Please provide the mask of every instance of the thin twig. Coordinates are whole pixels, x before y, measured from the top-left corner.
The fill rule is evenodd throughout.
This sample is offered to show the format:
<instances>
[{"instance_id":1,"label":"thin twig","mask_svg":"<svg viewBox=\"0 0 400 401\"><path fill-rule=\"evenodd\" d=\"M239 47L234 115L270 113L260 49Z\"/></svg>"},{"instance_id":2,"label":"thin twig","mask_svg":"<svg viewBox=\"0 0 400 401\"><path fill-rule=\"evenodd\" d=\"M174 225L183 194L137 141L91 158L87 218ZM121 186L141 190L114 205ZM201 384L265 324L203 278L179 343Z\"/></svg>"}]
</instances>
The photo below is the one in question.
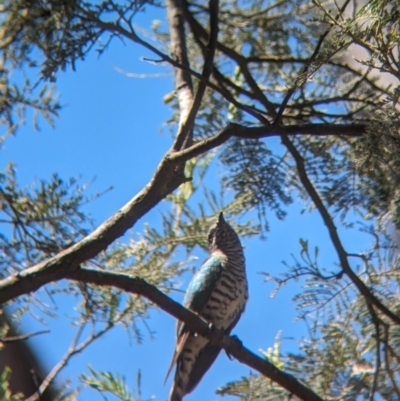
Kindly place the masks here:
<instances>
[{"instance_id":1,"label":"thin twig","mask_svg":"<svg viewBox=\"0 0 400 401\"><path fill-rule=\"evenodd\" d=\"M376 358L375 369L372 386L370 389L369 397L369 401L374 401L374 396L377 390L379 374L381 363L380 347L381 343L380 336L380 320L377 315L371 304L367 303L367 306L372 317L373 324L375 329L376 351Z\"/></svg>"},{"instance_id":2,"label":"thin twig","mask_svg":"<svg viewBox=\"0 0 400 401\"><path fill-rule=\"evenodd\" d=\"M26 340L30 338L38 335L50 333L50 330L43 330L41 331L35 332L9 337L0 338L0 343L4 344L9 343L11 343Z\"/></svg>"},{"instance_id":3,"label":"thin twig","mask_svg":"<svg viewBox=\"0 0 400 401\"><path fill-rule=\"evenodd\" d=\"M332 27L328 27L328 29L321 35L315 48L313 53L306 64L302 68L293 86L287 93L281 104L281 105L275 117L274 125L280 125L282 116L290 99L295 92L299 86L299 81L301 86L306 80L309 76L309 70L315 60L320 52L323 43L326 38L331 31ZM350 0L346 0L343 5L335 19L340 17L343 11L347 6ZM331 54L329 58L333 57Z\"/></svg>"},{"instance_id":4,"label":"thin twig","mask_svg":"<svg viewBox=\"0 0 400 401\"><path fill-rule=\"evenodd\" d=\"M390 365L389 353L389 349L388 345L389 341L389 327L388 325L384 325L384 350L385 368L387 372L392 383L393 388L395 391L397 395L399 400L400 400L400 389L397 384L396 381L395 377Z\"/></svg>"},{"instance_id":5,"label":"thin twig","mask_svg":"<svg viewBox=\"0 0 400 401\"><path fill-rule=\"evenodd\" d=\"M68 350L61 360L56 364L40 385L35 393L24 401L37 401L53 380L63 367L65 367L72 355L76 354L76 345L81 335L84 328L85 328L85 323L79 327L77 332Z\"/></svg>"}]
</instances>

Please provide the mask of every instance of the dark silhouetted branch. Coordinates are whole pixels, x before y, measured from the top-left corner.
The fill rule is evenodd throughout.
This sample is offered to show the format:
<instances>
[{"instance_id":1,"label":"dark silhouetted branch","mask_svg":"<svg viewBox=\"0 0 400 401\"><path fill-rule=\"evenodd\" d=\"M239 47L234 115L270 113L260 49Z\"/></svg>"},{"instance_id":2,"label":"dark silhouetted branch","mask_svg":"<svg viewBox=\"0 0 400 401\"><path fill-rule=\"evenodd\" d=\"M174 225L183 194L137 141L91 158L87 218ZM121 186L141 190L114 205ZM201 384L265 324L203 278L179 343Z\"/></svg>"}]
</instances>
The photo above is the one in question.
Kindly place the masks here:
<instances>
[{"instance_id":1,"label":"dark silhouetted branch","mask_svg":"<svg viewBox=\"0 0 400 401\"><path fill-rule=\"evenodd\" d=\"M209 138L200 141L192 145L191 147L179 152L173 153L169 155L169 160L178 160L182 158L186 160L199 155L205 152L223 144L229 139L234 136L243 138L254 139L278 136L297 135L333 136L359 137L365 134L366 124L304 124L281 126L266 126L248 127L233 123L231 123L217 134Z\"/></svg>"}]
</instances>

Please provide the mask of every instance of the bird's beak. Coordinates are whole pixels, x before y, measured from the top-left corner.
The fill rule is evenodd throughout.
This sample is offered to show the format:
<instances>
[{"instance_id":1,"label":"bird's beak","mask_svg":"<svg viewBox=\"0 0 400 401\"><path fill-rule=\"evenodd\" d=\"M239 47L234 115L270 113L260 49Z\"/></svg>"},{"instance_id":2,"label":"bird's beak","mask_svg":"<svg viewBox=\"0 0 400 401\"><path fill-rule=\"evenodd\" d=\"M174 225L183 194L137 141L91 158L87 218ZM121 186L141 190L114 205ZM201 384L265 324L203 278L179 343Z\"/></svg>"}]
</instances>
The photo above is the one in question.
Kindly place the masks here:
<instances>
[{"instance_id":1,"label":"bird's beak","mask_svg":"<svg viewBox=\"0 0 400 401\"><path fill-rule=\"evenodd\" d=\"M222 212L220 212L218 219L218 225L225 223L225 220Z\"/></svg>"}]
</instances>

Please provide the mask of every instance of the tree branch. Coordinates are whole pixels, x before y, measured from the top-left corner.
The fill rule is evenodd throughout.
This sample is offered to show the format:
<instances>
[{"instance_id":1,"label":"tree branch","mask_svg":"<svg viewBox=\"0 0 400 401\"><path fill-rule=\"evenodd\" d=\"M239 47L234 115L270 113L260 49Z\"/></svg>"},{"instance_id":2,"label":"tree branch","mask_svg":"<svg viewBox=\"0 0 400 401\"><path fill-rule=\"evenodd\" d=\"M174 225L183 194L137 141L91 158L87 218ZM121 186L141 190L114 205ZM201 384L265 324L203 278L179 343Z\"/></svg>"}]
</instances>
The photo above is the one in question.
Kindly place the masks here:
<instances>
[{"instance_id":1,"label":"tree branch","mask_svg":"<svg viewBox=\"0 0 400 401\"><path fill-rule=\"evenodd\" d=\"M304 159L298 151L290 139L286 135L281 137L282 142L287 148L294 158L297 168L300 180L320 214L328 230L331 239L339 259L342 268L355 285L359 291L364 297L367 303L374 306L393 321L397 324L400 324L400 317L395 314L386 307L369 289L365 284L352 269L349 263L346 252L342 244L335 225L328 211L318 193L311 182L306 171Z\"/></svg>"},{"instance_id":2,"label":"tree branch","mask_svg":"<svg viewBox=\"0 0 400 401\"><path fill-rule=\"evenodd\" d=\"M79 327L77 332L73 340L71 345L66 353L58 363L54 366L38 388L36 392L26 399L25 401L35 401L40 400L41 396L46 390L53 381L57 375L68 363L73 355L79 352L76 348L77 343L81 335L85 325Z\"/></svg>"},{"instance_id":3,"label":"tree branch","mask_svg":"<svg viewBox=\"0 0 400 401\"><path fill-rule=\"evenodd\" d=\"M181 150L186 138L192 130L194 122L207 86L208 81L213 69L213 63L218 32L218 16L219 0L210 0L209 3L210 25L210 31L209 40L206 48L202 76L203 79L199 82L196 94L190 109L178 132L176 140L173 148L177 151ZM181 120L182 122L182 115Z\"/></svg>"},{"instance_id":4,"label":"tree branch","mask_svg":"<svg viewBox=\"0 0 400 401\"><path fill-rule=\"evenodd\" d=\"M282 116L290 99L297 89L304 84L310 75L310 68L320 52L323 43L325 39L328 35L332 29L331 25L326 30L320 37L312 55L310 57L308 63L304 64L298 76L295 81L294 85L288 91L275 117L274 125L279 125L281 122ZM347 6L350 0L345 0L345 1L341 8L339 13L335 19L339 18L343 11ZM335 49L334 52L335 53L339 51L339 49ZM329 60L333 55L332 53L328 58Z\"/></svg>"},{"instance_id":5,"label":"tree branch","mask_svg":"<svg viewBox=\"0 0 400 401\"><path fill-rule=\"evenodd\" d=\"M353 272L347 259L346 254L329 213L323 204L307 175L302 157L288 137L291 133L289 127L293 128L294 134L299 134L299 129L303 126L281 126L279 123L286 105L296 88L296 85L288 92L277 114L272 109L270 103L256 83L254 88L253 82L247 82L253 90L256 97L275 118L274 127L269 128L269 123L263 118L258 120L266 126L253 128L253 132L250 132L251 128L247 128L243 130L243 127L236 124L231 124L214 137L204 140L200 143L193 145L192 147L172 156L177 157L190 154L194 156L200 153L200 149L207 150L212 147L220 145L232 136L241 136L240 132L244 133L243 137L251 137L255 134L258 138L276 135L280 135L284 144L292 154L296 162L298 169L301 181L319 210L327 227L343 268L345 272L355 284L361 293L366 299L367 303L371 303L397 323L400 324L400 318L393 313L380 302L369 290L362 280ZM193 32L201 37L205 36L204 28L197 22L189 11L187 2L185 0L186 10L185 16L191 25ZM329 31L329 28L321 37L315 50L308 63L303 68L301 73L306 74L312 62L318 54L322 43ZM216 47L229 56L233 53L234 58L242 68L241 59L236 57L236 53L217 42ZM321 133L320 127L327 128L328 124L322 124L317 128L317 132ZM314 124L308 124L307 128L313 129ZM365 133L365 124L361 129L362 133ZM348 0L343 4L343 9L348 4ZM350 134L354 137L354 131Z\"/></svg>"},{"instance_id":6,"label":"tree branch","mask_svg":"<svg viewBox=\"0 0 400 401\"><path fill-rule=\"evenodd\" d=\"M231 93L223 88L204 78L203 75L191 69L188 65L184 65L170 57L139 37L133 28L128 31L118 24L109 22L105 22L91 15L85 15L86 19L97 24L102 30L114 33L115 34L120 35L142 46L157 55L161 61L167 62L177 70L179 69L196 78L206 86L212 89L223 96L226 100L263 123L268 123L268 121L263 117L261 113L257 112L252 108L237 101ZM189 107L190 102L185 100L182 94L182 100ZM189 92L185 92L187 97L189 96ZM190 100L194 96L190 95ZM182 109L181 111L181 117L182 115ZM177 87L179 89L178 84Z\"/></svg>"},{"instance_id":7,"label":"tree branch","mask_svg":"<svg viewBox=\"0 0 400 401\"><path fill-rule=\"evenodd\" d=\"M171 48L172 59L180 65L186 68L174 67L175 75L175 85L178 96L178 100L180 112L179 125L178 130L173 148L175 150L180 150L187 137L191 133L193 124L188 124L188 117L193 104L193 85L190 73L188 71L190 68L187 52L185 31L182 7L182 0L166 0L166 4L167 16L170 34Z\"/></svg>"},{"instance_id":8,"label":"tree branch","mask_svg":"<svg viewBox=\"0 0 400 401\"><path fill-rule=\"evenodd\" d=\"M177 160L181 159L188 160L216 147L221 145L233 136L251 139L255 139L278 136L297 135L333 136L359 137L365 134L366 124L312 124L277 126L264 126L248 127L234 123L231 123L217 134L209 138L197 142L190 147L179 152L173 153L169 155L169 160Z\"/></svg>"},{"instance_id":9,"label":"tree branch","mask_svg":"<svg viewBox=\"0 0 400 401\"><path fill-rule=\"evenodd\" d=\"M87 321L83 322L79 327L67 351L62 358L51 370L34 393L24 401L41 401L41 396L54 381L57 376L70 362L73 357L83 351L96 340L98 339L111 330L126 312L123 310L116 315L113 320L107 322L107 323L102 329L95 331L94 325L92 328L92 333L86 337L83 341L79 342L83 332L84 332L87 327Z\"/></svg>"},{"instance_id":10,"label":"tree branch","mask_svg":"<svg viewBox=\"0 0 400 401\"><path fill-rule=\"evenodd\" d=\"M27 293L38 290L42 286L50 282L62 279L70 272L79 267L80 264L94 257L122 235L150 210L187 180L184 176L182 166L184 162L184 158L175 161L169 160L166 155L160 163L150 182L134 197L123 207L90 234L74 245L54 256L36 265L4 279L0 281L0 304Z\"/></svg>"},{"instance_id":11,"label":"tree branch","mask_svg":"<svg viewBox=\"0 0 400 401\"><path fill-rule=\"evenodd\" d=\"M256 98L264 97L265 101L264 105L265 105L268 112L273 116L276 114L274 104L270 102L262 92L259 87L249 69L248 64L245 57L221 43L216 41L215 45L217 49L236 62L240 68L242 73L245 78L248 85L253 91ZM196 20L192 14L189 9L189 3L185 0L183 0L185 5L185 17L188 22L195 37L200 37L204 42L209 36L203 26ZM268 120L264 118L263 123L268 125Z\"/></svg>"},{"instance_id":12,"label":"tree branch","mask_svg":"<svg viewBox=\"0 0 400 401\"><path fill-rule=\"evenodd\" d=\"M146 187L130 200L126 205L89 235L74 245L51 258L0 281L0 304L22 295L37 290L42 286L52 281L60 280L82 263L92 258L105 249L114 241L121 236L158 203L187 180L183 175L182 166L185 161L220 145L233 136L248 138L260 138L279 135L337 135L360 136L365 132L365 125L345 125L313 124L272 127L247 127L236 124L229 124L224 130L212 137L199 142L180 152L168 152L159 165L153 177Z\"/></svg>"},{"instance_id":13,"label":"tree branch","mask_svg":"<svg viewBox=\"0 0 400 401\"><path fill-rule=\"evenodd\" d=\"M222 348L228 353L233 356L240 362L252 368L277 383L289 392L306 401L324 401L318 395L298 381L295 377L279 369L267 360L258 356L243 346L241 342L236 337L231 337L212 327L204 320L196 314L192 312L170 298L155 287L139 277L134 277L124 274L99 270L85 269L77 269L65 275L67 278L81 282L89 283L101 286L112 286L129 293L140 295L145 297L169 314L185 323L196 331L196 332Z\"/></svg>"},{"instance_id":14,"label":"tree branch","mask_svg":"<svg viewBox=\"0 0 400 401\"><path fill-rule=\"evenodd\" d=\"M34 332L21 335L19 335L8 337L0 338L0 344L12 343L29 339L32 337L43 334L46 334L50 332L50 330L41 330L43 331Z\"/></svg>"}]
</instances>

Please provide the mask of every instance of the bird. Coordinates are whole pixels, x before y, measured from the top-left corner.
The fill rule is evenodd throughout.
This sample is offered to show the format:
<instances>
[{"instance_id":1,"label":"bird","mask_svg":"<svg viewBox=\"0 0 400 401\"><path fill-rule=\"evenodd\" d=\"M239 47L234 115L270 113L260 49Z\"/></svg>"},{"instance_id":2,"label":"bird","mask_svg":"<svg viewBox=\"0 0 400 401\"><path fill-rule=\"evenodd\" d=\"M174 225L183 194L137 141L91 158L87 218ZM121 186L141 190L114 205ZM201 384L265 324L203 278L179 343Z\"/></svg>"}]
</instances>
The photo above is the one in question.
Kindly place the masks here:
<instances>
[{"instance_id":1,"label":"bird","mask_svg":"<svg viewBox=\"0 0 400 401\"><path fill-rule=\"evenodd\" d=\"M225 221L222 211L217 220L209 230L207 239L210 256L201 266L190 282L184 297L183 305L199 315L217 329L229 334L241 317L248 299L248 285L246 276L245 259L241 243L236 231ZM176 369L175 374L168 401L181 401L183 397L193 391L219 354L221 348L211 343L205 338L197 334L182 322L178 321L177 326L176 345L173 357L167 374L166 381L174 365Z\"/></svg>"}]
</instances>

